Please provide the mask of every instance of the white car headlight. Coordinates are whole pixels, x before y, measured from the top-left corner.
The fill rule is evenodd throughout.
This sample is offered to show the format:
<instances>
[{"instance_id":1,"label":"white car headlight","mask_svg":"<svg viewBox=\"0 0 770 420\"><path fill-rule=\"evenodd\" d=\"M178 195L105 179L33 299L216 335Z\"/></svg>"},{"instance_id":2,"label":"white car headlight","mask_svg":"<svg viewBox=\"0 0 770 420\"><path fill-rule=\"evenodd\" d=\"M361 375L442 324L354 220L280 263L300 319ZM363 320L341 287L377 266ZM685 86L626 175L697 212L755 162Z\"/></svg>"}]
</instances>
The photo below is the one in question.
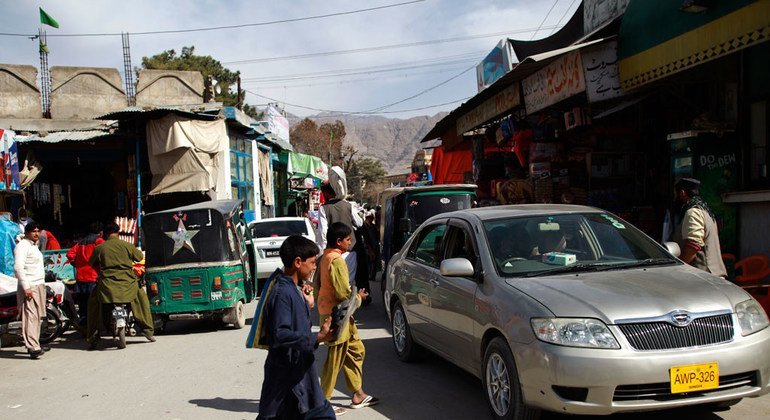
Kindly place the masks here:
<instances>
[{"instance_id":1,"label":"white car headlight","mask_svg":"<svg viewBox=\"0 0 770 420\"><path fill-rule=\"evenodd\" d=\"M602 321L595 319L563 318L532 318L531 323L532 327L537 338L543 341L564 346L597 348L610 349L619 349L620 347L614 336L608 328Z\"/></svg>"},{"instance_id":2,"label":"white car headlight","mask_svg":"<svg viewBox=\"0 0 770 420\"><path fill-rule=\"evenodd\" d=\"M752 334L761 330L768 326L769 323L767 315L757 301L753 299L749 299L736 305L735 310L742 332L742 336L746 336Z\"/></svg>"}]
</instances>

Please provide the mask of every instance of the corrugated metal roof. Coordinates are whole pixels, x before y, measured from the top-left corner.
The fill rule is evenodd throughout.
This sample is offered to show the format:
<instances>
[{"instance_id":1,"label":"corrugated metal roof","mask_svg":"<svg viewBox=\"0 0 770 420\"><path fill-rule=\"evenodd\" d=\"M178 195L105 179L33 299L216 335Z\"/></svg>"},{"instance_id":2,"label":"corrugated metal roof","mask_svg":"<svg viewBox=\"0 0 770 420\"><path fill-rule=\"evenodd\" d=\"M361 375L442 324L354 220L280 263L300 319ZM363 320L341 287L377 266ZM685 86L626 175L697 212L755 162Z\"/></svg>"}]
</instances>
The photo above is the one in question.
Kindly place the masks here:
<instances>
[{"instance_id":1,"label":"corrugated metal roof","mask_svg":"<svg viewBox=\"0 0 770 420\"><path fill-rule=\"evenodd\" d=\"M56 143L68 141L85 141L112 135L109 131L91 130L89 131L68 131L48 133L46 135L34 134L24 136L16 135L15 140L20 143L38 142L51 143Z\"/></svg>"},{"instance_id":2,"label":"corrugated metal roof","mask_svg":"<svg viewBox=\"0 0 770 420\"><path fill-rule=\"evenodd\" d=\"M203 113L201 112L212 111L212 107L201 105L200 112L193 111L194 108L184 109L176 107L140 107L136 106L127 108L102 115L96 117L96 119L105 120L119 120L136 119L140 118L145 119L151 119L160 118L169 113L174 113L178 115L185 116L193 119L206 120L215 120L219 116Z\"/></svg>"},{"instance_id":3,"label":"corrugated metal roof","mask_svg":"<svg viewBox=\"0 0 770 420\"><path fill-rule=\"evenodd\" d=\"M266 132L263 136L259 137L258 140L263 140L271 143L277 146L283 150L290 151L294 150L292 145L287 141L277 136L270 132Z\"/></svg>"}]
</instances>

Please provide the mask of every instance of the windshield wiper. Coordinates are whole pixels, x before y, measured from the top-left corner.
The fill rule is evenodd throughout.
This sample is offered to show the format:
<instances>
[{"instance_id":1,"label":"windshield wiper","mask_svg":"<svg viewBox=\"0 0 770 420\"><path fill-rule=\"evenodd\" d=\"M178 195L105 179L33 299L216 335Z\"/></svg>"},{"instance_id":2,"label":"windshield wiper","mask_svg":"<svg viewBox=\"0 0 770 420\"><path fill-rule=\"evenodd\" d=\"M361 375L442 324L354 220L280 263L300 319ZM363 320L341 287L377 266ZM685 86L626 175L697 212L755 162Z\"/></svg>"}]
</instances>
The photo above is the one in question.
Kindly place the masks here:
<instances>
[{"instance_id":1,"label":"windshield wiper","mask_svg":"<svg viewBox=\"0 0 770 420\"><path fill-rule=\"evenodd\" d=\"M640 260L633 262L626 263L615 265L615 267L622 268L627 268L647 266L664 265L676 264L676 261L671 259L665 258L647 258L649 259Z\"/></svg>"},{"instance_id":2,"label":"windshield wiper","mask_svg":"<svg viewBox=\"0 0 770 420\"><path fill-rule=\"evenodd\" d=\"M600 265L593 263L576 263L571 265L563 266L551 269L532 272L525 274L524 277L533 277L541 275L547 275L563 273L586 271L600 271L608 269L608 266L604 264Z\"/></svg>"}]
</instances>

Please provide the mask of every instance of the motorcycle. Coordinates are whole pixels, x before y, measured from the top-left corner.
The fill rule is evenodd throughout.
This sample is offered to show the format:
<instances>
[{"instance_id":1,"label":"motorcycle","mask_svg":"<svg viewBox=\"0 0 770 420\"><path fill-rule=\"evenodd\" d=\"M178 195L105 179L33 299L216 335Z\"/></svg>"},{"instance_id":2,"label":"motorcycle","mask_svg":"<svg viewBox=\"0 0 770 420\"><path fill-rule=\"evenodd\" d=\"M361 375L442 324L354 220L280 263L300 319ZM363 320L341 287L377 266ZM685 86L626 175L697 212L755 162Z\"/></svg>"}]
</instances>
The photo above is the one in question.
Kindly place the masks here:
<instances>
[{"instance_id":1,"label":"motorcycle","mask_svg":"<svg viewBox=\"0 0 770 420\"><path fill-rule=\"evenodd\" d=\"M58 294L56 284L53 288L46 283L46 314L42 321L41 330L39 340L41 344L46 344L51 342L62 335L70 327L70 318L65 314L70 311L65 308L66 304L64 292ZM16 291L0 295L0 348L3 344L3 338L10 342L10 338L17 340L22 340L22 321L20 320L17 296Z\"/></svg>"},{"instance_id":2,"label":"motorcycle","mask_svg":"<svg viewBox=\"0 0 770 420\"><path fill-rule=\"evenodd\" d=\"M102 306L103 310L102 312L104 317L110 319L105 319L103 325L107 326L107 333L112 335L113 340L117 341L117 345L118 349L124 349L126 346L126 336L137 336L137 331L135 327L136 322L129 303L109 303Z\"/></svg>"}]
</instances>

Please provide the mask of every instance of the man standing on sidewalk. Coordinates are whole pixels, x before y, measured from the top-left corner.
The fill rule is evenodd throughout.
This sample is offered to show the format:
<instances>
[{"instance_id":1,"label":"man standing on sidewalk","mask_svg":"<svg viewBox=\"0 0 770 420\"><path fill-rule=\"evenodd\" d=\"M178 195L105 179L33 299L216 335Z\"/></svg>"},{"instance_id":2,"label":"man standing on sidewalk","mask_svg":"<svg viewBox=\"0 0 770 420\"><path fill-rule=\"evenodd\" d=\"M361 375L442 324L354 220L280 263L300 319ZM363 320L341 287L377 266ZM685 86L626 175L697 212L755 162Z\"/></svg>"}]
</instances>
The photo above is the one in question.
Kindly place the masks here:
<instances>
[{"instance_id":1,"label":"man standing on sidewalk","mask_svg":"<svg viewBox=\"0 0 770 420\"><path fill-rule=\"evenodd\" d=\"M40 346L39 339L41 327L40 322L45 315L45 305L46 301L44 280L45 276L43 258L42 254L36 244L39 238L40 230L36 222L29 222L24 227L24 237L16 246L14 250L14 267L15 275L18 281L17 296L22 322L22 334L25 346L31 358L36 359L47 350Z\"/></svg>"}]
</instances>

